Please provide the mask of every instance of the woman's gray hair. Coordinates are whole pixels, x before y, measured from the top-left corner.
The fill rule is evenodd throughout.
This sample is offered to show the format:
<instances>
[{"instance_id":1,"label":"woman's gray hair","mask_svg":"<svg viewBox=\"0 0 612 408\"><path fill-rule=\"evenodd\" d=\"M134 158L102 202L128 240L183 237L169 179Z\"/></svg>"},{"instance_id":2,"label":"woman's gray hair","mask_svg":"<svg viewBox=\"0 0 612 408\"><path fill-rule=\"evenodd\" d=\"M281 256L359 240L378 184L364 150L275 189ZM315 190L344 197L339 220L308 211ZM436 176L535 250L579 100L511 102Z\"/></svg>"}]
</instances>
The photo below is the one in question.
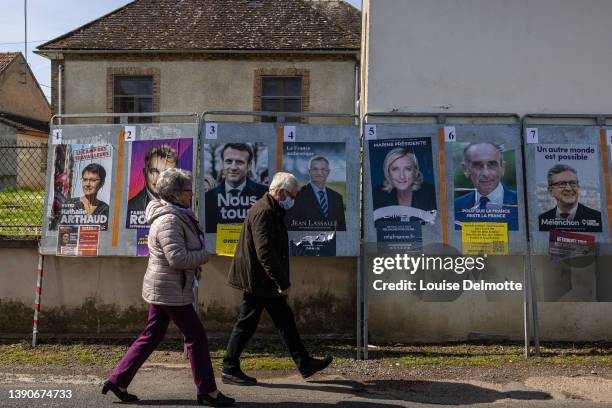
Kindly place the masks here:
<instances>
[{"instance_id":1,"label":"woman's gray hair","mask_svg":"<svg viewBox=\"0 0 612 408\"><path fill-rule=\"evenodd\" d=\"M162 172L159 176L156 183L157 192L160 198L166 201L171 202L175 201L177 195L183 192L187 187L191 188L192 177L190 172L182 169L174 168L169 168Z\"/></svg>"},{"instance_id":2,"label":"woman's gray hair","mask_svg":"<svg viewBox=\"0 0 612 408\"><path fill-rule=\"evenodd\" d=\"M277 190L283 189L286 191L292 191L296 189L299 185L299 183L295 176L290 173L282 172L277 172L274 176L270 184L269 189L270 192L279 191Z\"/></svg>"}]
</instances>

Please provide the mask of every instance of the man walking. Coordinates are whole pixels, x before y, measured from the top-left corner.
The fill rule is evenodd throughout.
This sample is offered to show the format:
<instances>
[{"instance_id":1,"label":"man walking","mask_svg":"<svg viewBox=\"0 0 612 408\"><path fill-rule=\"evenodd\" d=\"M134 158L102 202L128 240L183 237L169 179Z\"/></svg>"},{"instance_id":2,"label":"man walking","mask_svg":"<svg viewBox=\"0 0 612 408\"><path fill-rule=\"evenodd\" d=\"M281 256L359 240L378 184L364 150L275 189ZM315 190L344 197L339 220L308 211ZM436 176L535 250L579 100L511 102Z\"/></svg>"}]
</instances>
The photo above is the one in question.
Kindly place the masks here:
<instances>
[{"instance_id":1,"label":"man walking","mask_svg":"<svg viewBox=\"0 0 612 408\"><path fill-rule=\"evenodd\" d=\"M246 217L230 269L228 280L229 285L243 291L243 299L238 317L231 334L223 361L222 380L225 384L244 385L255 385L258 380L243 373L240 367L240 355L257 328L262 311L265 309L280 332L301 375L306 378L327 367L333 359L329 356L322 360L311 358L302 343L298 332L293 313L286 300L291 285L289 269L288 236L284 221L285 211L292 207L300 185L292 174L279 172L274 177L267 193L253 205Z\"/></svg>"}]
</instances>

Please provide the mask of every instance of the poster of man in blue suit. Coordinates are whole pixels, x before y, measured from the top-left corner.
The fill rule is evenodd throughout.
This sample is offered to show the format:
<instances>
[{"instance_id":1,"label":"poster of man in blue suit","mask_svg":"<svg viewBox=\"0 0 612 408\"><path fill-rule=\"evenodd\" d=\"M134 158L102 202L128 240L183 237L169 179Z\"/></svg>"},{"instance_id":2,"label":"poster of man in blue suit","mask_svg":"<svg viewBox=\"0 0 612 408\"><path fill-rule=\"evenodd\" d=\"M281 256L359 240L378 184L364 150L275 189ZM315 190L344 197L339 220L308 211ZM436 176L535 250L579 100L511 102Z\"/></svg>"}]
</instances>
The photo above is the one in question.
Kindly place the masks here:
<instances>
[{"instance_id":1,"label":"poster of man in blue suit","mask_svg":"<svg viewBox=\"0 0 612 408\"><path fill-rule=\"evenodd\" d=\"M455 220L455 229L460 230L464 222L496 222L507 223L509 230L518 230L518 200L516 190L516 174L514 166L514 150L504 151L503 147L493 142L475 142L473 143L456 143L456 156L460 162L460 168L455 177L455 198L454 202Z\"/></svg>"}]
</instances>

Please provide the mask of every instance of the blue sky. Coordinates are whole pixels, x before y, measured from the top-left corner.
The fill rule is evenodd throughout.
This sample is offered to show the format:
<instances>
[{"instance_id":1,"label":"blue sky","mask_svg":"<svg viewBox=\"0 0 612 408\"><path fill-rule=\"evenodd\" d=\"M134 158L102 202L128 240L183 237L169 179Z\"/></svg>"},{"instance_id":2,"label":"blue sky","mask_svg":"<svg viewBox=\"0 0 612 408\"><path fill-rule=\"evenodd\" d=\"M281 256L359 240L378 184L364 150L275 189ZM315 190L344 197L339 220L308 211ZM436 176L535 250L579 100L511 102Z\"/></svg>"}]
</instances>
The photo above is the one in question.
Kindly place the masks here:
<instances>
[{"instance_id":1,"label":"blue sky","mask_svg":"<svg viewBox=\"0 0 612 408\"><path fill-rule=\"evenodd\" d=\"M28 18L28 62L47 97L50 97L50 61L31 52L38 46L49 40L57 37L112 11L130 2L132 0L27 0ZM0 52L19 51L24 52L24 0L0 0ZM360 9L361 0L346 0Z\"/></svg>"}]
</instances>

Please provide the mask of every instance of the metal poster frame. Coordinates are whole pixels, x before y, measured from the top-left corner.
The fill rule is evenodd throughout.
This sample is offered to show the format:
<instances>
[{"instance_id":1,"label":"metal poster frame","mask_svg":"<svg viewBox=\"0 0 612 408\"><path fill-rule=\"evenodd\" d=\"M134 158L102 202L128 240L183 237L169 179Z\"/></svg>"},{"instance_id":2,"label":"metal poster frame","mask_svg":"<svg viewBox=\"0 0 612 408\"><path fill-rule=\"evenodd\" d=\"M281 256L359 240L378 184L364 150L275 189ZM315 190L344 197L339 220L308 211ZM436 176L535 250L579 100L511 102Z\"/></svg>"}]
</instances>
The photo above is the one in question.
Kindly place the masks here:
<instances>
[{"instance_id":1,"label":"metal poster frame","mask_svg":"<svg viewBox=\"0 0 612 408\"><path fill-rule=\"evenodd\" d=\"M444 143L444 125L484 125L488 124L495 125L514 125L519 127L519 139L517 143L521 144L520 133L521 118L518 114L510 113L442 113L420 112L367 112L362 122L362 148L365 152L365 130L367 125L395 123L404 124L429 124L438 125L438 138ZM365 287L365 273L363 269L363 250L360 257L357 286L358 295L357 310L358 329L357 338L357 353L358 359L368 359L368 292ZM529 299L528 295L530 288L529 268L527 266L528 259L524 259L523 266L523 278L524 282L523 299L523 309L525 356L529 356L529 333L528 329L529 315ZM446 232L446 240L443 236L443 241L448 242L448 228L443 228ZM364 201L363 192L364 188L362 184L362 210ZM445 185L440 194L446 194ZM363 225L362 228L362 249L364 244L363 237ZM526 212L523 216L526 225ZM520 254L525 258L526 254ZM521 156L524 162L524 156Z\"/></svg>"}]
</instances>

